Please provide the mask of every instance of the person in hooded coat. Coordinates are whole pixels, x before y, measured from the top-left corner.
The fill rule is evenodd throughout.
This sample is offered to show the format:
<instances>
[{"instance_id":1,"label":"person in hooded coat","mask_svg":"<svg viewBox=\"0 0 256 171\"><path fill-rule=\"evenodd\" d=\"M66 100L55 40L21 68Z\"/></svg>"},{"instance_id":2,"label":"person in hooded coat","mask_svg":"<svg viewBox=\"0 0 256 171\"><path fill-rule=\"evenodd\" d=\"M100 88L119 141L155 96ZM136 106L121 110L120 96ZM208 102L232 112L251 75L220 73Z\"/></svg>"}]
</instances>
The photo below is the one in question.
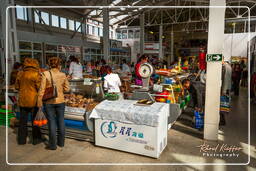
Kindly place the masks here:
<instances>
[{"instance_id":1,"label":"person in hooded coat","mask_svg":"<svg viewBox=\"0 0 256 171\"><path fill-rule=\"evenodd\" d=\"M37 99L39 88L40 88L41 76L39 72L39 64L37 60L35 59L29 58L24 59L23 68L18 74L15 83L15 89L18 90L18 105L20 108L20 115L18 133L18 143L19 145L26 144L26 141L28 133L27 122L28 122L29 114L33 115L32 116L32 144L36 145L37 144L42 141L41 140L41 135L40 128L34 125L33 124L34 119L38 110L37 105Z\"/></svg>"}]
</instances>

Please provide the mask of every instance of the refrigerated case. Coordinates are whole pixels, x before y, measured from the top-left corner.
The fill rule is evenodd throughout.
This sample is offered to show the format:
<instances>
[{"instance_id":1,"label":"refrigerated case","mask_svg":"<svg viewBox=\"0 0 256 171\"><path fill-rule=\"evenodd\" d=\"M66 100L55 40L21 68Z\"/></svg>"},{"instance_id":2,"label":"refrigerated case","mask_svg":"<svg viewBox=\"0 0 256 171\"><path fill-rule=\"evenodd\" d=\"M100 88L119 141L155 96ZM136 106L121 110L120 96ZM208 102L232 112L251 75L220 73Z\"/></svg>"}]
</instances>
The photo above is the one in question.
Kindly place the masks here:
<instances>
[{"instance_id":1,"label":"refrigerated case","mask_svg":"<svg viewBox=\"0 0 256 171\"><path fill-rule=\"evenodd\" d=\"M87 78L88 79L78 80L70 80L70 86L71 90L68 94L82 95L85 98L89 98L94 99L94 102L88 102L87 107L85 108L73 107L66 105L65 109L64 118L66 129L66 137L75 139L88 141L90 142L94 142L94 123L93 119L89 119L89 116L93 108L92 106L95 105L103 100L104 96L104 94L102 86L102 81L97 79L93 79ZM47 126L44 126L43 129L44 132L47 132Z\"/></svg>"}]
</instances>

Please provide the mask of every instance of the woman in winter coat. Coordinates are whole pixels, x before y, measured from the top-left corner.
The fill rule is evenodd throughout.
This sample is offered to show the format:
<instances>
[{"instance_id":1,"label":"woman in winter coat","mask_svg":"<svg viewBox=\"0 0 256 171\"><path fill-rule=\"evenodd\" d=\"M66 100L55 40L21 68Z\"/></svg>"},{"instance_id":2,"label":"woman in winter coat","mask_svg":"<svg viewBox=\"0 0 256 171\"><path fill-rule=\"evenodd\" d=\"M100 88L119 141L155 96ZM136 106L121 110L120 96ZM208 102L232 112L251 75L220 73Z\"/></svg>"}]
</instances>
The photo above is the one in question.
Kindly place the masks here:
<instances>
[{"instance_id":1,"label":"woman in winter coat","mask_svg":"<svg viewBox=\"0 0 256 171\"><path fill-rule=\"evenodd\" d=\"M24 60L23 69L18 73L15 84L15 89L19 90L18 96L19 96L18 100L18 104L20 108L20 116L18 132L18 144L26 144L27 135L28 133L27 126L28 116L30 112L32 114L32 144L36 144L40 142L41 142L41 135L40 128L36 126L33 125L33 122L37 112L38 108L36 107L37 105L37 98L40 85L41 77L39 71L39 65L37 59L27 58Z\"/></svg>"}]
</instances>

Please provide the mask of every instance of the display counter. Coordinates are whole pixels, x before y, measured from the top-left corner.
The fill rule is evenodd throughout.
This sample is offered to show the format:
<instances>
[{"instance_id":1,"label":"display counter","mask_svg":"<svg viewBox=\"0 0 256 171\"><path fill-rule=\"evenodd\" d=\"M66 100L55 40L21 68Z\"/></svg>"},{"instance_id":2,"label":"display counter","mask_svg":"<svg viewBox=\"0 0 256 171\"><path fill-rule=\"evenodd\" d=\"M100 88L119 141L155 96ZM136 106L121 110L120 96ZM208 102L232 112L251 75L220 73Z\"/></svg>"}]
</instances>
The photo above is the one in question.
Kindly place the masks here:
<instances>
[{"instance_id":1,"label":"display counter","mask_svg":"<svg viewBox=\"0 0 256 171\"><path fill-rule=\"evenodd\" d=\"M166 146L167 144L167 121L169 113L169 105L164 103L154 103L151 105L144 106L138 105L135 100L125 100L113 101L105 100L97 105L91 113L90 118L95 118L95 145L105 147L128 152L139 154L156 158L158 158Z\"/></svg>"},{"instance_id":2,"label":"display counter","mask_svg":"<svg viewBox=\"0 0 256 171\"><path fill-rule=\"evenodd\" d=\"M96 105L100 103L103 100L104 96L102 85L102 81L100 79L87 78L79 80L69 80L70 86L70 92L65 94L65 104L66 104L64 116L64 120L66 128L66 137L94 142L94 124L92 119L89 119L89 115ZM47 130L47 126L43 126L42 128L45 132Z\"/></svg>"}]
</instances>

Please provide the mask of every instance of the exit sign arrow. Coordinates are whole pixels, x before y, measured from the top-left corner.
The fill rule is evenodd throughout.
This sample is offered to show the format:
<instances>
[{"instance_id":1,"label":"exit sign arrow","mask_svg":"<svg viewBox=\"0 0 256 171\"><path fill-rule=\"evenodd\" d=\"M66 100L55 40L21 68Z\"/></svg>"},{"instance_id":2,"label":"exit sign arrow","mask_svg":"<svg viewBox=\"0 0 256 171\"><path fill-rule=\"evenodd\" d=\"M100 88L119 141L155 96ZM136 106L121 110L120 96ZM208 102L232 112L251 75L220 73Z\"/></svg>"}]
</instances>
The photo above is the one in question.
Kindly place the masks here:
<instances>
[{"instance_id":1,"label":"exit sign arrow","mask_svg":"<svg viewBox=\"0 0 256 171\"><path fill-rule=\"evenodd\" d=\"M217 62L222 61L223 56L221 55L223 54L207 54L207 59L206 57L207 62Z\"/></svg>"}]
</instances>

